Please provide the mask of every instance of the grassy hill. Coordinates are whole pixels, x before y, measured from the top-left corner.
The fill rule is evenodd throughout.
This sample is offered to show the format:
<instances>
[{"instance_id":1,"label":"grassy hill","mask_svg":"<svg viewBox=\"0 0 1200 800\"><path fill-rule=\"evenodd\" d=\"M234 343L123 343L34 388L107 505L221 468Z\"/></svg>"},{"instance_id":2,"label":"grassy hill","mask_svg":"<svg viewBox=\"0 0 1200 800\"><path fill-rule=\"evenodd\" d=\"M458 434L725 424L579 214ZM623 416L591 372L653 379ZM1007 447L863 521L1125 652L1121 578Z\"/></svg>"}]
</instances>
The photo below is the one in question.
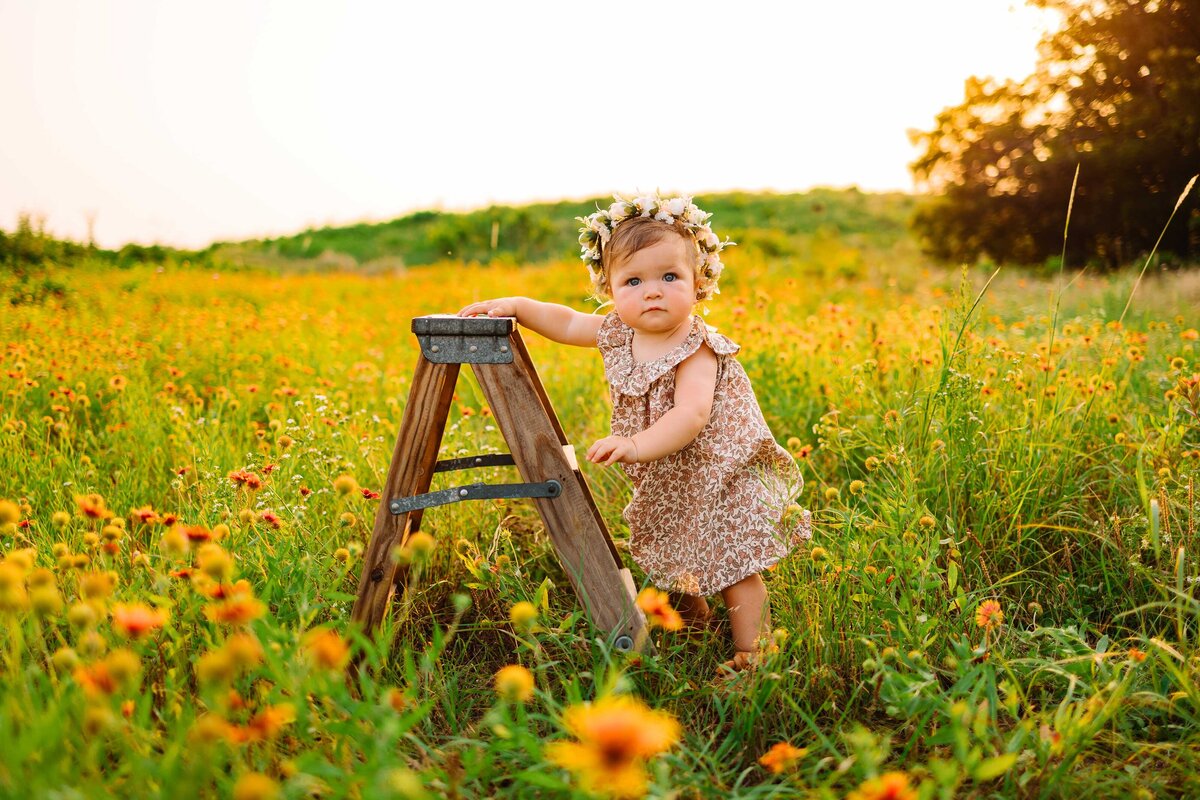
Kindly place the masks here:
<instances>
[{"instance_id":1,"label":"grassy hill","mask_svg":"<svg viewBox=\"0 0 1200 800\"><path fill-rule=\"evenodd\" d=\"M494 206L467 213L423 211L384 222L311 229L289 236L214 245L196 255L229 265L294 270L356 270L380 272L450 260L470 262L539 263L578 256L576 219L612 202L610 197L514 206ZM907 225L916 198L902 193L870 194L855 190L816 189L806 193L786 194L740 192L697 196L697 203L712 213L717 232L738 242L740 247L772 258L803 254L814 239L844 238L856 246L876 246L887 250L908 236Z\"/></svg>"}]
</instances>

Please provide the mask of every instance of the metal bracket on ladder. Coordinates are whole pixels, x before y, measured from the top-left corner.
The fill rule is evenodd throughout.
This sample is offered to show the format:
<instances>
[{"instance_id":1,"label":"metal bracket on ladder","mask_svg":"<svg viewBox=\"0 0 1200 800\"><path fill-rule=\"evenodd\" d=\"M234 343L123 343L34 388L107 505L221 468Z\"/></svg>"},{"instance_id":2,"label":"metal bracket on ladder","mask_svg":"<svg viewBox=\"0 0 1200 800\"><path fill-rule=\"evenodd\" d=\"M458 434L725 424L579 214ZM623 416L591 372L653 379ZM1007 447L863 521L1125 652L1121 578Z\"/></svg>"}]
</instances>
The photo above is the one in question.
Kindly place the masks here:
<instances>
[{"instance_id":1,"label":"metal bracket on ladder","mask_svg":"<svg viewBox=\"0 0 1200 800\"><path fill-rule=\"evenodd\" d=\"M551 479L544 482L534 483L492 484L478 483L445 489L404 498L398 498L390 501L389 508L392 514L397 515L417 510L473 499L510 499L543 497L554 498L561 494L562 486L559 481Z\"/></svg>"}]
</instances>

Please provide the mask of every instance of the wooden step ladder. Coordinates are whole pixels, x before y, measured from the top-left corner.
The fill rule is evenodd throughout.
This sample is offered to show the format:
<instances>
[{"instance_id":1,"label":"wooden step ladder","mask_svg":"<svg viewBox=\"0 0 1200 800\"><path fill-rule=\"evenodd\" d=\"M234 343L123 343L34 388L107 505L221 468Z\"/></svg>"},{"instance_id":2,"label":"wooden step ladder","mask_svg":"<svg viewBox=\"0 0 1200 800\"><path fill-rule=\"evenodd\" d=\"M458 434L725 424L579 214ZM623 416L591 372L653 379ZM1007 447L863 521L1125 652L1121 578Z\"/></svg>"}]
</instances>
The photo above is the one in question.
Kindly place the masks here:
<instances>
[{"instance_id":1,"label":"wooden step ladder","mask_svg":"<svg viewBox=\"0 0 1200 800\"><path fill-rule=\"evenodd\" d=\"M419 529L424 509L462 500L504 497L533 497L557 555L593 625L607 633L610 644L618 650L649 650L645 618L635 601L635 589L629 569L624 568L528 353L514 319L431 315L411 320L421 349L365 560L352 616L370 636L383 620L402 572L391 553ZM461 364L470 364L512 455L486 455L438 461L438 454ZM515 465L525 484L473 484L428 492L435 472L506 464Z\"/></svg>"}]
</instances>

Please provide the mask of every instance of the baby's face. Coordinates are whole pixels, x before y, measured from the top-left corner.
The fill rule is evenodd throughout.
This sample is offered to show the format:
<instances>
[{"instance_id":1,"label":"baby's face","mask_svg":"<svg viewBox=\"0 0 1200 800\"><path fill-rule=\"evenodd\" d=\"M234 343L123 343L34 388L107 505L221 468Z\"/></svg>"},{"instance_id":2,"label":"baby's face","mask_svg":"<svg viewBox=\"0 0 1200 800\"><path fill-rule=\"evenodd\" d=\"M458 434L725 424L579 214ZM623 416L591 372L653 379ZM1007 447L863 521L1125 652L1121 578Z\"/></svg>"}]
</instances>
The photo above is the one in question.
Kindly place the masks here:
<instances>
[{"instance_id":1,"label":"baby's face","mask_svg":"<svg viewBox=\"0 0 1200 800\"><path fill-rule=\"evenodd\" d=\"M673 330L690 317L696 301L692 253L688 250L690 243L680 237L669 235L652 245L639 250L623 263L613 269L610 275L610 286L615 309L623 322L635 330L650 333L664 333Z\"/></svg>"}]
</instances>

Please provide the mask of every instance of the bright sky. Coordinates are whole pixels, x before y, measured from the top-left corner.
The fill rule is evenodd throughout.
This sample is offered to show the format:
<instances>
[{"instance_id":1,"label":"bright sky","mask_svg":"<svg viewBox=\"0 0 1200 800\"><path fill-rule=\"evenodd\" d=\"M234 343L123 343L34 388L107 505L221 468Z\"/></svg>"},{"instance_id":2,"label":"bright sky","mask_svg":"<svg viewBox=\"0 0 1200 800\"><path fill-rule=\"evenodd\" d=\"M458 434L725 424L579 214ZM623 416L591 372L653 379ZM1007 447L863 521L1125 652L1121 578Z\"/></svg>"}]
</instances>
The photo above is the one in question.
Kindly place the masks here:
<instances>
[{"instance_id":1,"label":"bright sky","mask_svg":"<svg viewBox=\"0 0 1200 800\"><path fill-rule=\"evenodd\" d=\"M713 2L616 4L589 2L303 2L299 0L0 0L0 228L12 231L22 210L42 215L54 234L84 241L93 214L96 243L109 248L131 241L186 245L297 232L306 226L389 219L420 208L459 208L638 191L801 190L818 185L911 190L907 164L916 156L905 131L930 127L938 110L961 101L966 76L1022 77L1034 69L1037 39L1048 17L1013 0L864 0L860 2Z\"/></svg>"}]
</instances>

